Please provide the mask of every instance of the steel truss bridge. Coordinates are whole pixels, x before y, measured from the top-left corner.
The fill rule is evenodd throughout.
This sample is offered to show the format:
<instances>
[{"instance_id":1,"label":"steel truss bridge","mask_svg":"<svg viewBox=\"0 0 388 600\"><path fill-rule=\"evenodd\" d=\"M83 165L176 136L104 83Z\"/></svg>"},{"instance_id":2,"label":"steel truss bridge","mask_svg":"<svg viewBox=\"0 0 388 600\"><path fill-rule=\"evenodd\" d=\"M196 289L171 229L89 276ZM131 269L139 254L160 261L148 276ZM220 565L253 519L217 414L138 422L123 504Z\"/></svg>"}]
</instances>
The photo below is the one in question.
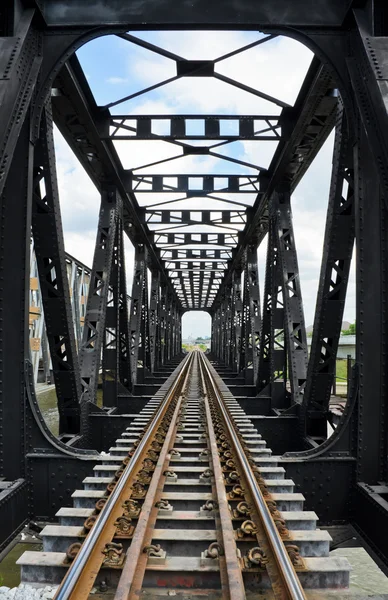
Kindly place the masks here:
<instances>
[{"instance_id":1,"label":"steel truss bridge","mask_svg":"<svg viewBox=\"0 0 388 600\"><path fill-rule=\"evenodd\" d=\"M311 510L317 509L323 523L351 522L382 561L388 564L387 443L388 329L387 306L388 102L388 10L384 0L278 0L250 0L214 2L161 0L82 2L78 0L3 0L0 9L0 371L0 475L10 486L0 495L0 543L4 546L29 518L51 519L95 463L97 452L108 448L170 372L181 352L181 317L188 310L205 310L212 316L212 354L246 413L260 419L260 431L304 494ZM111 109L131 96L101 107L97 104L75 53L83 44L108 33L175 62L177 78L214 78L275 105L279 114L225 115L164 114L164 134L158 126L159 115L118 114ZM211 60L188 60L136 37L140 30L254 30L265 34L256 45L280 35L290 36L312 49L314 56L294 106L218 73L215 65L226 56ZM95 250L84 316L72 302L61 220L53 138L54 122L100 193L101 201ZM335 136L329 200L311 351L308 359L305 327L290 197L333 128ZM260 144L279 142L268 168L236 160L243 172L181 174L174 166L166 176L157 164L134 170L123 168L115 143L157 139L170 144L181 156L220 156L220 146L239 140ZM330 395L354 243L356 249L357 351L346 408L332 436L327 440ZM29 341L31 276L39 286L60 417L60 437L55 439L46 427L36 399ZM124 234L135 247L134 277L128 309L124 259ZM257 248L267 235L268 243L264 295L259 294ZM174 204L192 198L221 201L223 209L181 209ZM100 370L105 374L102 409L95 402ZM30 241L32 234L37 272L30 273ZM192 134L191 122L198 121L204 132ZM224 123L234 120L234 134ZM253 204L244 200L254 194Z\"/></svg>"}]
</instances>

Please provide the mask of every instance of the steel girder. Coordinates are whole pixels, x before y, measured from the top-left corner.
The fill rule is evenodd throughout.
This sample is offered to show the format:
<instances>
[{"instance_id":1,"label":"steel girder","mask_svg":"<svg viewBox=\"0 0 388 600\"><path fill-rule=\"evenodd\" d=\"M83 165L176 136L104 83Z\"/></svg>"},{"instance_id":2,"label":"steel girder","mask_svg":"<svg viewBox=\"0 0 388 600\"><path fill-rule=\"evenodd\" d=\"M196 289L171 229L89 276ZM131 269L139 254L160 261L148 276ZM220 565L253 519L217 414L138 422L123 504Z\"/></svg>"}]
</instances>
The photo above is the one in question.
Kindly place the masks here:
<instances>
[{"instance_id":1,"label":"steel girder","mask_svg":"<svg viewBox=\"0 0 388 600\"><path fill-rule=\"evenodd\" d=\"M102 138L121 140L152 140L156 139L166 141L207 139L219 141L251 140L274 141L281 139L281 129L278 117L273 115L247 115L241 116L229 115L136 115L114 115L107 119L103 128ZM153 130L153 126L161 120L167 125L168 133L163 134ZM203 127L203 133L189 134L188 129L193 122ZM235 133L222 131L224 125L228 125L231 120L235 127ZM208 178L207 174L198 177ZM137 180L141 176L135 176Z\"/></svg>"},{"instance_id":2,"label":"steel girder","mask_svg":"<svg viewBox=\"0 0 388 600\"><path fill-rule=\"evenodd\" d=\"M287 0L279 0L275 6L271 0L263 0L258 7L254 0L246 0L240 3L237 15L233 0L215 2L205 10L202 0L195 0L190 7L190 11L184 6L177 6L173 1L167 2L158 0L150 6L145 2L135 6L122 4L120 0L105 1L98 6L98 10L91 11L81 0L44 0L40 3L48 27L82 27L86 25L90 27L106 24L116 24L128 29L128 24L141 28L146 24L169 29L179 27L184 29L198 27L209 29L235 27L245 29L256 25L264 29L280 26L298 28L335 28L341 26L351 5L351 0L319 0L312 6L308 0L295 0L291 11Z\"/></svg>"},{"instance_id":3,"label":"steel girder","mask_svg":"<svg viewBox=\"0 0 388 600\"><path fill-rule=\"evenodd\" d=\"M306 380L307 362L307 344L297 258L291 213L289 188L274 193L271 199L267 254L266 276L263 307L263 316L259 367L258 390L263 395L271 394L274 408L286 408L286 381L289 380L293 402L300 404L303 399L303 392Z\"/></svg>"},{"instance_id":4,"label":"steel girder","mask_svg":"<svg viewBox=\"0 0 388 600\"><path fill-rule=\"evenodd\" d=\"M150 323L150 347L151 371L154 373L157 361L157 344L160 343L160 338L157 334L158 329L161 327L160 322L160 273L153 270L152 274L150 294L149 319Z\"/></svg>"},{"instance_id":5,"label":"steel girder","mask_svg":"<svg viewBox=\"0 0 388 600\"><path fill-rule=\"evenodd\" d=\"M4 28L7 32L1 40L0 51L0 89L1 105L0 134L0 193L1 195L11 165L11 161L21 129L34 97L35 90L42 62L42 35L38 30L32 27L34 9L26 9L18 20L14 18L14 7L8 10L13 13L4 19Z\"/></svg>"},{"instance_id":6,"label":"steel girder","mask_svg":"<svg viewBox=\"0 0 388 600\"><path fill-rule=\"evenodd\" d=\"M257 386L258 366L261 335L261 315L260 296L257 251L256 245L248 246L245 262L243 302L243 316L242 325L240 369L253 369L253 384Z\"/></svg>"},{"instance_id":7,"label":"steel girder","mask_svg":"<svg viewBox=\"0 0 388 600\"><path fill-rule=\"evenodd\" d=\"M148 307L148 282L147 259L147 248L142 244L135 245L134 272L131 299L131 310L129 323L130 333L131 363L132 379L133 383L138 382L138 377L139 369L142 369L141 373L145 373L146 370L150 371L151 367L150 342L150 327Z\"/></svg>"},{"instance_id":8,"label":"steel girder","mask_svg":"<svg viewBox=\"0 0 388 600\"><path fill-rule=\"evenodd\" d=\"M341 329L354 241L354 184L353 151L349 133L349 126L344 113L343 107L339 106L333 155L333 166L323 250L322 262L311 348L304 399L304 403L308 410L306 426L308 435L321 436L326 437L326 423L330 397L335 371L337 350Z\"/></svg>"},{"instance_id":9,"label":"steel girder","mask_svg":"<svg viewBox=\"0 0 388 600\"><path fill-rule=\"evenodd\" d=\"M261 192L257 197L256 201L250 212L246 227L239 237L239 244L228 266L223 285L227 285L232 276L234 270L241 267L247 245L255 243L259 245L268 231L269 205L272 195L278 187L287 184L292 192L295 188L305 173L334 126L336 117L336 108L338 99L333 92L336 86L332 73L329 68L314 58L305 79L294 106L283 110L280 122L286 133L284 139L280 141L266 173L260 174L260 186ZM222 293L220 289L214 303L218 302Z\"/></svg>"},{"instance_id":10,"label":"steel girder","mask_svg":"<svg viewBox=\"0 0 388 600\"><path fill-rule=\"evenodd\" d=\"M141 216L142 212L132 194L128 193L124 184L125 175L112 142L101 140L98 125L101 120L101 114L95 102L84 74L75 55L65 65L55 80L54 87L60 92L52 98L54 121L99 191L107 180L115 183L123 201L123 219L125 232L133 243L140 241L146 245L148 250L147 259L152 268L159 270L167 285L171 285L163 270L156 250L149 238L149 233Z\"/></svg>"},{"instance_id":11,"label":"steel girder","mask_svg":"<svg viewBox=\"0 0 388 600\"><path fill-rule=\"evenodd\" d=\"M259 394L271 397L272 408L286 408L288 404L286 389L286 356L285 315L282 290L282 276L280 264L279 249L276 239L276 225L275 218L271 218L269 223L265 279L261 333L261 341L259 359L257 387Z\"/></svg>"},{"instance_id":12,"label":"steel girder","mask_svg":"<svg viewBox=\"0 0 388 600\"><path fill-rule=\"evenodd\" d=\"M102 380L103 388L103 406L108 407L117 406L119 393L126 394L132 390L130 359L128 304L124 255L124 245L122 221L119 213L116 228L111 269L109 280L109 287L103 343Z\"/></svg>"},{"instance_id":13,"label":"steel girder","mask_svg":"<svg viewBox=\"0 0 388 600\"><path fill-rule=\"evenodd\" d=\"M82 388L81 407L82 433L86 435L88 427L87 425L88 403L97 403L97 391L101 354L104 345L108 303L110 299L110 283L115 252L116 232L118 228L122 209L122 202L115 186L107 185L101 195L101 202L96 241L84 327L82 341L79 352L79 356ZM116 308L119 300L116 296ZM116 284L116 293L118 288Z\"/></svg>"},{"instance_id":14,"label":"steel girder","mask_svg":"<svg viewBox=\"0 0 388 600\"><path fill-rule=\"evenodd\" d=\"M70 298L70 294L58 193L52 123L50 106L48 104L44 109L41 122L40 135L34 154L34 172L32 218L32 230L47 334L58 403L60 433L78 434L80 426L80 407L81 383Z\"/></svg>"},{"instance_id":15,"label":"steel girder","mask_svg":"<svg viewBox=\"0 0 388 600\"><path fill-rule=\"evenodd\" d=\"M303 399L303 395L306 379L308 358L307 343L299 273L292 219L289 188L275 193L271 201L275 225L274 232L274 243L278 250L278 259L283 297L284 317L284 338L286 342L288 365L288 378L290 383L293 402L300 404Z\"/></svg>"},{"instance_id":16,"label":"steel girder","mask_svg":"<svg viewBox=\"0 0 388 600\"><path fill-rule=\"evenodd\" d=\"M187 194L187 197L202 197L211 194L254 194L260 191L259 179L258 176L248 175L234 175L226 174L218 175L204 174L182 175L178 174L160 175L133 174L131 170L126 177L128 191L143 194L167 193L169 194L174 193ZM176 179L176 184L171 183L172 178Z\"/></svg>"}]
</instances>

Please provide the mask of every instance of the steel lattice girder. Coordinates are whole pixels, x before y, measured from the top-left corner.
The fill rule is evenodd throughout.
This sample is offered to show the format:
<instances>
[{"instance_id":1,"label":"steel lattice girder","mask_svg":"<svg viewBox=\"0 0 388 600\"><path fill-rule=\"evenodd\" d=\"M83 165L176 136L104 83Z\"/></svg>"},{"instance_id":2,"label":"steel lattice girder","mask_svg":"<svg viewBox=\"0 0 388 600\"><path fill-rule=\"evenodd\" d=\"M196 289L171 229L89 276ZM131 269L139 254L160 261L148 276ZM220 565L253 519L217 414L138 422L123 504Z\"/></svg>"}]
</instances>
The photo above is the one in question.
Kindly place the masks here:
<instances>
[{"instance_id":1,"label":"steel lattice girder","mask_svg":"<svg viewBox=\"0 0 388 600\"><path fill-rule=\"evenodd\" d=\"M130 171L126 178L126 184L129 192L136 192L137 194L158 193L183 193L190 197L200 197L205 196L211 193L222 194L254 194L260 191L259 177L251 175L241 175L219 174L221 175L203 174L183 175L179 174L157 175L135 174ZM174 179L177 183L173 183Z\"/></svg>"},{"instance_id":2,"label":"steel lattice girder","mask_svg":"<svg viewBox=\"0 0 388 600\"><path fill-rule=\"evenodd\" d=\"M148 140L160 139L165 141L180 140L191 140L204 139L234 141L239 139L250 140L273 141L281 138L281 125L277 116L271 115L206 115L202 116L196 115L134 115L115 115L108 118L101 127L101 135L103 139ZM203 125L203 133L195 134L187 134L188 122ZM228 121L232 121L236 129L234 134L222 132L223 127ZM156 126L161 119L167 126L168 133L159 133ZM152 128L156 125L155 130Z\"/></svg>"},{"instance_id":3,"label":"steel lattice girder","mask_svg":"<svg viewBox=\"0 0 388 600\"><path fill-rule=\"evenodd\" d=\"M96 111L91 102L87 84L83 77L76 59L73 58L67 72L63 70L56 83L61 92L59 95L54 95L53 102L58 126L67 139L71 138L72 146L80 157L84 156L83 161L89 171L97 168L97 172L92 172L92 176L95 180L99 180L106 169L104 155L106 148L102 153L101 148L102 141L97 139L99 132L92 129L89 122L89 128L82 127L82 136L79 124L79 120L65 119L65 115L69 110L68 102L69 94L65 90L71 90L70 96L73 97L75 87L79 89L78 94L85 98L89 98L88 114L92 115ZM313 111L309 106L311 116L317 121L312 124L311 134L304 129L304 138L299 134L298 142L295 142L293 149L295 157L301 150L304 156L310 154L301 166L300 160L296 158L295 163L299 176L305 166L318 150L331 127L330 120L327 115L336 102L335 98L328 99L322 108L322 100L317 102L317 90L306 83L301 93L301 98L294 109L284 109L279 121L286 132L287 140L292 131L291 125L295 120L295 115L301 113L300 119L306 122L306 110L305 103L309 104L309 92L315 100ZM220 227L227 218L232 226L247 220L237 211L231 211L229 216L227 216L228 211L222 211L221 223L217 223L221 217L207 216L206 210L202 216L201 224L208 223ZM257 194L258 186L254 183L255 179L230 176L228 184L223 191L248 190ZM148 187L154 191L171 191L171 185L163 185L164 176L146 176L151 183ZM168 244L180 243L181 239L178 234L171 238L171 233L165 232L170 237L166 238L162 234L154 233L154 243L158 246L166 240ZM180 176L175 190L184 192L189 195L195 195L195 190L190 191L189 176ZM110 143L109 152L116 165L116 172L121 173L121 184L125 188L128 177L118 165L118 158L112 145ZM202 178L202 185L205 189L201 193L206 194L214 190L215 177L198 176ZM332 86L331 77L323 77L320 71L321 78L320 89L320 99ZM173 216L171 211L163 210L160 223L175 224L180 219ZM228 236L225 240L234 246L239 242L244 247L246 235L238 239ZM194 235L184 235L184 244L198 243L199 238ZM310 85L318 67L315 63L311 68L307 80ZM202 244L212 243L211 236L207 237L202 232L200 240ZM156 221L158 210L151 212L152 216L147 216L147 222ZM186 224L193 224L197 221L191 217ZM289 152L289 165L292 169L292 156ZM182 224L187 218L187 211L182 218ZM137 229L136 225L129 234L134 234ZM143 209L138 209L136 213L141 214ZM131 202L137 204L136 199L132 198ZM89 161L92 153L94 161ZM259 192L260 199L263 193ZM139 180L144 178L136 176ZM99 122L96 114L95 119ZM86 139L91 141L86 143Z\"/></svg>"},{"instance_id":4,"label":"steel lattice girder","mask_svg":"<svg viewBox=\"0 0 388 600\"><path fill-rule=\"evenodd\" d=\"M121 199L114 186L107 186L102 191L96 243L91 276L82 342L79 353L82 389L81 408L81 425L85 435L87 431L88 402L96 403L96 396L101 353L105 339L105 332L109 294L109 290L115 246L116 232L118 227L122 209Z\"/></svg>"},{"instance_id":5,"label":"steel lattice girder","mask_svg":"<svg viewBox=\"0 0 388 600\"><path fill-rule=\"evenodd\" d=\"M148 259L153 267L159 269L163 277L165 277L161 264L153 246L149 239L149 233L143 221L139 216L141 212L133 195L128 194L123 183L124 173L113 145L102 141L98 133L97 124L99 120L99 112L82 70L75 54L64 67L54 82L54 87L58 90L58 94L53 94L52 101L54 121L99 191L106 180L114 182L123 200L123 214L124 230L133 243L140 237L149 249ZM165 282L169 285L168 277Z\"/></svg>"},{"instance_id":6,"label":"steel lattice girder","mask_svg":"<svg viewBox=\"0 0 388 600\"><path fill-rule=\"evenodd\" d=\"M322 418L318 419L319 412L325 423L334 376L338 344L340 335L355 235L354 222L354 177L352 145L348 137L348 126L342 106L339 106L333 155L333 166L328 208L319 287L318 291L313 334L304 401L308 411L314 416L307 425L317 433L317 427L323 428Z\"/></svg>"},{"instance_id":7,"label":"steel lattice girder","mask_svg":"<svg viewBox=\"0 0 388 600\"><path fill-rule=\"evenodd\" d=\"M81 384L70 299L70 292L67 271L57 183L53 134L50 107L45 106L42 117L40 138L34 152L34 182L32 216L32 229L46 324L46 328L55 383L57 392L60 433L78 433L80 424L80 412L79 405L81 390Z\"/></svg>"},{"instance_id":8,"label":"steel lattice girder","mask_svg":"<svg viewBox=\"0 0 388 600\"><path fill-rule=\"evenodd\" d=\"M231 306L227 297L235 271L243 267L247 244L257 244L268 229L268 203L278 186L288 182L291 192L320 147L332 125L337 100L333 90L339 86L355 137L354 181L357 248L357 362L349 413L354 405L358 422L346 415L347 423L338 428L331 440L317 451L311 448L305 453L299 451L293 466L301 484L303 475L312 500L318 496L323 504L333 485L326 483L334 473L341 484L341 466L346 468L346 491L355 479L350 463L357 462L357 477L370 485L387 477L386 431L387 341L388 337L386 312L387 250L388 149L386 97L387 74L385 57L388 50L386 8L383 2L358 3L353 10L350 1L319 0L312 5L306 0L296 0L289 12L289 0L255 2L248 0L242 2L237 16L233 2L213 3L205 11L199 1L195 0L189 12L183 2L166 11L166 3L158 0L150 6L113 1L98 4L101 10L91 10L78 0L43 0L38 3L8 3L0 13L0 30L11 38L2 39L1 73L2 119L0 126L2 150L0 177L3 190L1 208L2 229L0 275L2 282L1 306L2 328L0 346L3 374L1 383L2 475L15 478L27 473L33 485L37 473L47 473L38 481L48 483L47 474L53 463L43 459L44 468L39 470L30 455L26 469L25 452L43 446L52 457L53 447L63 461L58 447L44 437L29 413L25 430L25 389L31 391L27 384L14 386L21 381L27 339L25 295L28 277L26 242L30 226L33 153L30 134L36 144L40 113L50 87L50 71L86 40L108 31L123 32L128 26L167 27L227 28L233 26L288 31L309 45L329 66L318 66L316 59L300 95L303 100L292 109L283 110L282 139L270 172L261 176L263 196L256 203L247 230L238 238L242 248L230 249L232 262L214 310L227 327L222 329L221 350L228 361L230 352ZM99 144L98 114L93 113L91 130L85 129L83 162L100 186L99 171L115 184L125 198L125 188L112 170L111 147ZM369 539L385 553L386 513L376 529L376 518L367 509L377 509L377 501L372 502L373 487L357 485L357 501L362 500L362 510L356 505L357 524L368 532ZM151 264L164 275L157 251L147 239L148 231L136 216L137 204L129 196L126 228L134 240L137 234L149 248ZM85 108L88 87L83 85L80 103L68 122L74 132L73 147L80 131L77 124L91 114ZM28 17L33 13L21 13L26 5L36 4L37 25L25 30L19 16ZM165 278L161 314L170 311L172 288ZM195 76L193 61L184 66L180 60L179 69ZM79 97L71 92L60 100L78 102ZM62 491L64 483L55 472L54 481ZM15 203L14 197L25 199L25 203ZM21 280L9 276L17 270ZM38 70L42 62L43 67L38 80ZM307 441L299 435L299 443ZM376 361L376 346L380 356ZM176 326L177 304L174 311Z\"/></svg>"}]
</instances>

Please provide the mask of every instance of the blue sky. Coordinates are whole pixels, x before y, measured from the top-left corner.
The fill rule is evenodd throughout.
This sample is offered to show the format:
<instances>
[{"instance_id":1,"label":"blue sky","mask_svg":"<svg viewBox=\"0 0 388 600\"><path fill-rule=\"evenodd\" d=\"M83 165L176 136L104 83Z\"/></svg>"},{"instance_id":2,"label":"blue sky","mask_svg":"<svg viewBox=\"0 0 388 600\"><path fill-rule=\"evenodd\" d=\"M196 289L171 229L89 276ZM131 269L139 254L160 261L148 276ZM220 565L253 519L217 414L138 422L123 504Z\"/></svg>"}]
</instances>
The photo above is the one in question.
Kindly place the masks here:
<instances>
[{"instance_id":1,"label":"blue sky","mask_svg":"<svg viewBox=\"0 0 388 600\"><path fill-rule=\"evenodd\" d=\"M98 104L105 105L152 85L175 74L175 62L113 36L106 36L89 43L79 50L77 54ZM207 78L185 78L113 107L112 114L268 114L279 114L279 107L219 81ZM331 136L294 194L292 201L296 242L298 247L302 290L307 324L313 323L329 187L333 138ZM281 37L273 40L217 64L216 71L291 104L295 99L312 57L311 52L293 40ZM98 194L60 135L56 131L56 142L58 173L66 249L85 263L91 264L95 238L99 204ZM187 59L212 59L259 39L263 35L257 32L134 32L136 36L158 45ZM186 157L148 169L148 173L258 173L254 170L206 155L202 157ZM164 142L140 142L128 141L115 144L124 168L135 168L153 161L179 154L179 149ZM238 142L220 148L220 152L241 160L266 167L270 161L277 143L275 142ZM184 318L184 335L210 335L207 315L191 313ZM210 206L209 200L193 199L181 203L177 208L226 208L231 206L221 201ZM352 274L344 318L354 321L354 274ZM126 253L129 293L132 277L133 248L127 240ZM265 249L263 244L259 250L261 285L263 290ZM150 202L150 195L142 195L138 203ZM255 194L243 197L248 203L253 203ZM152 199L158 202L166 201L168 196ZM224 194L223 199L232 199Z\"/></svg>"}]
</instances>

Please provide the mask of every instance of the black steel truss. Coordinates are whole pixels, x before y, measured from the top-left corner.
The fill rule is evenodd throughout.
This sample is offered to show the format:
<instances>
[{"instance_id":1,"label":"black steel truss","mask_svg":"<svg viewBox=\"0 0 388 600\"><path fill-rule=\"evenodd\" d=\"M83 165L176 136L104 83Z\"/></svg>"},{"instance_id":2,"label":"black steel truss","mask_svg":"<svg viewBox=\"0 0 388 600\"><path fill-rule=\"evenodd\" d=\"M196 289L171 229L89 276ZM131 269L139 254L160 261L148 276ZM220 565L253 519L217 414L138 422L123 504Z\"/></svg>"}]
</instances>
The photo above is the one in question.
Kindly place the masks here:
<instances>
[{"instance_id":1,"label":"black steel truss","mask_svg":"<svg viewBox=\"0 0 388 600\"><path fill-rule=\"evenodd\" d=\"M333 157L333 167L321 269L313 334L304 401L308 409L307 428L310 435L324 435L323 429L325 426L335 371L336 359L345 303L347 287L354 243L354 175L352 145L349 139L349 131L343 108L339 106Z\"/></svg>"},{"instance_id":2,"label":"black steel truss","mask_svg":"<svg viewBox=\"0 0 388 600\"><path fill-rule=\"evenodd\" d=\"M106 329L110 324L107 320L107 310L113 294L113 313L118 314L119 299L118 294L120 285L117 276L111 281L114 263L118 261L120 252L117 243L120 237L117 232L120 227L120 223L122 208L122 202L115 186L108 185L102 192L95 251L92 268L82 341L79 352L82 392L81 405L83 421L82 426L87 429L88 403L97 403L97 389L102 350L105 344L105 360L108 360L107 355L110 349L106 347ZM117 363L113 368L117 374Z\"/></svg>"},{"instance_id":3,"label":"black steel truss","mask_svg":"<svg viewBox=\"0 0 388 600\"><path fill-rule=\"evenodd\" d=\"M79 432L80 422L80 404L81 384L70 299L70 291L67 270L56 174L54 143L50 107L46 106L43 111L39 139L35 149L34 158L32 218L32 230L40 283L47 334L58 403L60 433L74 434Z\"/></svg>"},{"instance_id":4,"label":"black steel truss","mask_svg":"<svg viewBox=\"0 0 388 600\"><path fill-rule=\"evenodd\" d=\"M292 420L295 455L287 458L314 501L322 501L330 518L352 518L385 560L388 517L375 484L387 479L387 285L388 128L387 91L388 13L384 3L319 0L313 5L296 0L290 12L288 0L240 3L237 16L233 2L212 2L204 12L201 2L194 0L188 12L186 3L126 3L116 0L104 4L105 14L75 0L59 4L53 0L6 2L0 9L0 43L1 114L0 125L0 365L0 474L15 482L21 509L6 511L19 525L38 504L36 486L62 490L61 461L81 475L82 452L55 440L45 429L34 395L28 360L28 325L29 255L31 224L35 241L47 332L54 369L62 433L74 434L70 443L89 444L92 433L90 409L94 410L101 366L104 406L117 412L119 395L128 399L134 386L180 353L182 312L189 309L206 310L212 314L212 349L216 358L241 381L253 382L258 393L255 406L267 406L262 426L270 428L265 418L289 410L284 422L279 415L273 428ZM97 106L74 51L83 43L103 33L112 33L172 61L177 73L170 79L214 78L241 91L274 103L276 115L113 115L109 109L152 89L141 90L102 107ZM103 197L83 341L77 363L56 186L49 103L50 96L54 120ZM336 129L332 179L311 356L307 367L307 348L295 242L292 229L290 197L335 125ZM286 30L316 52L294 107L218 73L216 64L234 54L267 42ZM268 32L253 43L214 60L187 60L126 32L129 24L142 28L251 28ZM332 438L316 448L326 435L328 404L354 240L357 254L357 361L345 413ZM141 141L164 141L177 150L176 156L128 170L122 166L114 143ZM269 168L225 155L222 148L238 140L278 144ZM123 230L135 245L135 275L131 315L127 314L123 249ZM223 165L218 173L179 173L180 157L211 156ZM261 320L256 249L268 233L267 267ZM330 476L343 493L327 506ZM168 176L158 167L176 161ZM76 439L80 412L83 437ZM148 269L151 273L150 298L148 305ZM369 515L378 505L380 518Z\"/></svg>"},{"instance_id":5,"label":"black steel truss","mask_svg":"<svg viewBox=\"0 0 388 600\"><path fill-rule=\"evenodd\" d=\"M242 116L230 115L134 115L113 115L104 125L105 132L101 134L103 138L121 140L152 140L159 139L165 141L207 139L211 140L234 141L243 139L248 140L275 141L281 139L281 125L277 116L271 115L246 115ZM203 133L190 134L186 132L192 123L203 128ZM158 132L158 123L162 119L164 126L168 132L163 134ZM230 125L231 120L235 128L235 133L223 131L225 125Z\"/></svg>"}]
</instances>

